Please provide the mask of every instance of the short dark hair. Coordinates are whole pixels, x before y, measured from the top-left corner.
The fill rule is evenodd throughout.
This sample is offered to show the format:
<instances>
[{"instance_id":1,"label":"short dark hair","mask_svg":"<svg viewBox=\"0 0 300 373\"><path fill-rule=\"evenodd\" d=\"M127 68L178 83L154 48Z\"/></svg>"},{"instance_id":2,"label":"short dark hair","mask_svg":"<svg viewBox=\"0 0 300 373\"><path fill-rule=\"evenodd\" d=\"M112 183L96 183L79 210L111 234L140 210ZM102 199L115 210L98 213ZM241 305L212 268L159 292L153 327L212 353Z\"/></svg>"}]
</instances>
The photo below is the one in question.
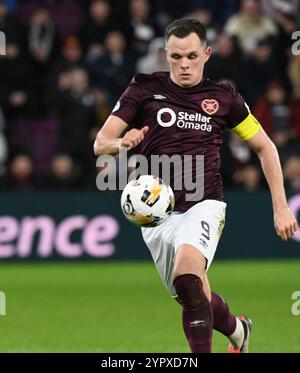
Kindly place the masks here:
<instances>
[{"instance_id":1,"label":"short dark hair","mask_svg":"<svg viewBox=\"0 0 300 373\"><path fill-rule=\"evenodd\" d=\"M198 36L201 42L205 45L207 44L207 36L206 29L203 24L198 21L198 20L191 18L181 18L175 20L167 26L166 30L165 31L165 39L167 42L171 35L173 35L179 38L183 38L187 36L192 33L196 33Z\"/></svg>"}]
</instances>

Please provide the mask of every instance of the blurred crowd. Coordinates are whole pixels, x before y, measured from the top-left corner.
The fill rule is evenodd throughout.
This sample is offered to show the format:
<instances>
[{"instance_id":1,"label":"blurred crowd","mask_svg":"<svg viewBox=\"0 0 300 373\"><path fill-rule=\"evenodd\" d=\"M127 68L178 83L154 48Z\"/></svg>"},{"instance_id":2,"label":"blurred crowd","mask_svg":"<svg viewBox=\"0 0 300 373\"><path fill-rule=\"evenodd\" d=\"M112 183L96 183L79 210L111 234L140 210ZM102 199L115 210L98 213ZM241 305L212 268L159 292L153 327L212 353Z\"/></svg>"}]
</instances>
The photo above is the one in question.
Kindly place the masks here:
<instances>
[{"instance_id":1,"label":"blurred crowd","mask_svg":"<svg viewBox=\"0 0 300 373\"><path fill-rule=\"evenodd\" d=\"M207 28L209 44L212 48L213 54L205 69L205 77L217 80L229 80L243 96L255 115L278 148L283 168L286 186L289 192L300 192L300 52L292 54L292 34L300 28L300 0L123 0L58 1L18 0L0 0L0 30L6 34L6 55L0 57L0 189L5 190L29 191L33 190L94 189L97 172L92 147L96 134L134 74L138 72L150 73L169 69L165 59L163 34L166 25L176 17L189 16L199 19ZM224 140L222 170L225 187L255 192L266 187L257 158L231 131L226 131Z\"/></svg>"}]
</instances>

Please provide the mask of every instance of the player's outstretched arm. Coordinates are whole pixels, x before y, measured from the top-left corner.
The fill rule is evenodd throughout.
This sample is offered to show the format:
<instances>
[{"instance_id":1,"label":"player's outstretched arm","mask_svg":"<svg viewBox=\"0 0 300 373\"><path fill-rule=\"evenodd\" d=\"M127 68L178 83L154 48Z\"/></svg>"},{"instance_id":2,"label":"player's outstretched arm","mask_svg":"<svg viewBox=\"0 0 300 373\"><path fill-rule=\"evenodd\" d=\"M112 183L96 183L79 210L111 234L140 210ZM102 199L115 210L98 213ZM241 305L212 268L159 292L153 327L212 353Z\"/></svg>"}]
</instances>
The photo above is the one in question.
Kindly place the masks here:
<instances>
[{"instance_id":1,"label":"player's outstretched arm","mask_svg":"<svg viewBox=\"0 0 300 373\"><path fill-rule=\"evenodd\" d=\"M287 202L284 188L282 172L278 153L276 147L261 127L257 134L247 141L249 145L257 154L261 162L262 168L268 183L272 197L274 216L274 223L277 234L285 241L293 236L293 235L297 229L297 222L294 216L289 209Z\"/></svg>"},{"instance_id":2,"label":"player's outstretched arm","mask_svg":"<svg viewBox=\"0 0 300 373\"><path fill-rule=\"evenodd\" d=\"M123 137L120 136L125 132L128 127L127 123L117 116L111 115L100 130L97 135L94 144L94 154L97 156L107 154L111 155L115 155L119 153L120 147L127 147L129 150L138 145L144 139L144 135L147 133L149 128L146 126L140 130L136 129L132 129L125 133Z\"/></svg>"}]
</instances>

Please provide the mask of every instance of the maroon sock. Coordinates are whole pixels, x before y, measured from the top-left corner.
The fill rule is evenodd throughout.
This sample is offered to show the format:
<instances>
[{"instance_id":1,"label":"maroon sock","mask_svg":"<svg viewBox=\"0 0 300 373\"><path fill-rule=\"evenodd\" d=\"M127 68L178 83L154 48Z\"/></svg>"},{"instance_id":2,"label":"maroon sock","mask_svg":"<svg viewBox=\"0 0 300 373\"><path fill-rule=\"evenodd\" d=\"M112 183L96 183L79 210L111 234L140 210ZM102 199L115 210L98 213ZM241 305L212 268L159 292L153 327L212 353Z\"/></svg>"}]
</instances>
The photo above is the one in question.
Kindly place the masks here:
<instances>
[{"instance_id":1,"label":"maroon sock","mask_svg":"<svg viewBox=\"0 0 300 373\"><path fill-rule=\"evenodd\" d=\"M206 353L211 352L213 319L212 308L203 290L202 280L198 276L191 274L185 274L179 276L174 279L174 285L179 301L183 308L183 316L182 318L184 331L192 352L197 353Z\"/></svg>"},{"instance_id":2,"label":"maroon sock","mask_svg":"<svg viewBox=\"0 0 300 373\"><path fill-rule=\"evenodd\" d=\"M229 307L222 297L215 293L211 291L211 305L213 312L213 329L220 332L226 336L230 336L235 330L236 326L236 319L234 315L230 313Z\"/></svg>"}]
</instances>

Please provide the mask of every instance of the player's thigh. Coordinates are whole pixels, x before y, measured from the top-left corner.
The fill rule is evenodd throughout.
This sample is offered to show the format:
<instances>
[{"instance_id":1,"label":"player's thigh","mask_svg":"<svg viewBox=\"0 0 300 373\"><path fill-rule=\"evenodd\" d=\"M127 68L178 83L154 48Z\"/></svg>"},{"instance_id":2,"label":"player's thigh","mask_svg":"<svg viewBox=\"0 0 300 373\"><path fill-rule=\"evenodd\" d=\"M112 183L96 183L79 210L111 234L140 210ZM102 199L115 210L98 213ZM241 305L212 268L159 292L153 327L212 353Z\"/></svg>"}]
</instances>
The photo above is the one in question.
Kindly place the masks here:
<instances>
[{"instance_id":1,"label":"player's thigh","mask_svg":"<svg viewBox=\"0 0 300 373\"><path fill-rule=\"evenodd\" d=\"M190 274L194 274L201 278L202 278L205 273L206 263L206 259L204 255L195 247L189 244L183 244L177 249L174 263L173 278L175 278L178 276L189 273Z\"/></svg>"},{"instance_id":2,"label":"player's thigh","mask_svg":"<svg viewBox=\"0 0 300 373\"><path fill-rule=\"evenodd\" d=\"M180 223L176 232L175 245L176 261L178 262L175 267L176 271L175 275L183 271L195 273L202 276L204 271L208 269L212 262L222 230L224 225L225 219L226 204L222 202L213 200L206 200L195 205L182 215Z\"/></svg>"}]
</instances>

